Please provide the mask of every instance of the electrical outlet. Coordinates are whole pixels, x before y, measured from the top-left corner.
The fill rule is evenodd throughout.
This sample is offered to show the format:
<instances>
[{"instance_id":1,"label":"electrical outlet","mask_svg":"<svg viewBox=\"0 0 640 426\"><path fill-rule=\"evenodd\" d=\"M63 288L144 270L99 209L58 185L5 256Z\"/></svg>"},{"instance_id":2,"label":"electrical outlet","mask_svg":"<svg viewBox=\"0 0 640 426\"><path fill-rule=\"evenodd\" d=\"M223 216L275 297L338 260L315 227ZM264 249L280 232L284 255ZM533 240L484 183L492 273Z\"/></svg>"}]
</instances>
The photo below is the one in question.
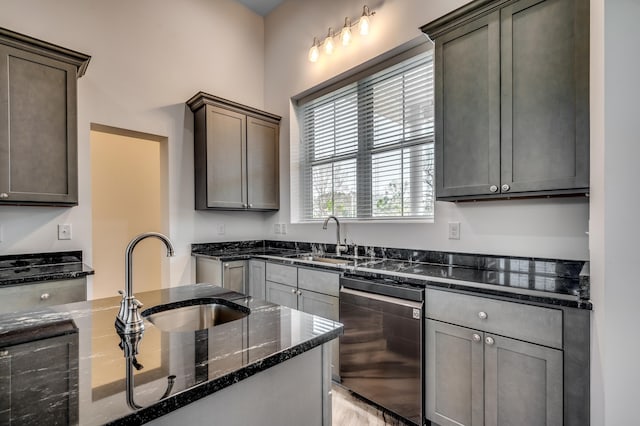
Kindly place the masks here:
<instances>
[{"instance_id":1,"label":"electrical outlet","mask_svg":"<svg viewBox=\"0 0 640 426\"><path fill-rule=\"evenodd\" d=\"M281 233L282 234L287 234L287 224L283 223L281 225L280 223Z\"/></svg>"},{"instance_id":2,"label":"electrical outlet","mask_svg":"<svg viewBox=\"0 0 640 426\"><path fill-rule=\"evenodd\" d=\"M274 224L274 233L276 234L280 234L281 232L281 227L279 223L275 223L277 224Z\"/></svg>"},{"instance_id":3,"label":"electrical outlet","mask_svg":"<svg viewBox=\"0 0 640 426\"><path fill-rule=\"evenodd\" d=\"M460 239L460 222L449 222L448 225L448 237L449 239L458 240Z\"/></svg>"},{"instance_id":4,"label":"electrical outlet","mask_svg":"<svg viewBox=\"0 0 640 426\"><path fill-rule=\"evenodd\" d=\"M217 227L217 234L220 235L225 235L226 230L225 228L225 224L218 224Z\"/></svg>"},{"instance_id":5,"label":"electrical outlet","mask_svg":"<svg viewBox=\"0 0 640 426\"><path fill-rule=\"evenodd\" d=\"M71 224L58 224L58 240L71 240L72 238L72 228Z\"/></svg>"}]
</instances>

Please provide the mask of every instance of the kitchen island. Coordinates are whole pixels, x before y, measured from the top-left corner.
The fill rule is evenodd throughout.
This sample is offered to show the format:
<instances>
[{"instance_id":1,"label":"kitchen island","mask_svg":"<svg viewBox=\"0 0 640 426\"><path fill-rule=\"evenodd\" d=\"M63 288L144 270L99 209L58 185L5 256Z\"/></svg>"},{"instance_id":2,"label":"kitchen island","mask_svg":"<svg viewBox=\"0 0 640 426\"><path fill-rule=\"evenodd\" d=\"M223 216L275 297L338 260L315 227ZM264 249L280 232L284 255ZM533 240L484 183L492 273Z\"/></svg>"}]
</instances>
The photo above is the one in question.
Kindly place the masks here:
<instances>
[{"instance_id":1,"label":"kitchen island","mask_svg":"<svg viewBox=\"0 0 640 426\"><path fill-rule=\"evenodd\" d=\"M145 308L197 298L212 297L242 305L251 312L245 317L203 330L164 332L146 320L142 335L121 337L113 326L121 299L117 297L43 308L0 316L0 422L15 421L25 424L129 424L153 423L157 424L198 423L234 425L257 424L331 424L329 344L342 332L342 324L206 284L197 284L135 294Z\"/></svg>"}]
</instances>

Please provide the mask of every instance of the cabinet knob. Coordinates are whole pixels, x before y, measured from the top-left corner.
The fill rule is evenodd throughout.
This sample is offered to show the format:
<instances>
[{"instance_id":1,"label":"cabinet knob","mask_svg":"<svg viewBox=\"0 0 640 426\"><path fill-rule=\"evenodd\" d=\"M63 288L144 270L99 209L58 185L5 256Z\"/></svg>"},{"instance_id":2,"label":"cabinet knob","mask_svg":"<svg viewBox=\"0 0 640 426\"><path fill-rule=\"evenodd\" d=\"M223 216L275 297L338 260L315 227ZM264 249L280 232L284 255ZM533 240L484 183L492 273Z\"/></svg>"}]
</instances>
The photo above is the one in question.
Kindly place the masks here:
<instances>
[{"instance_id":1,"label":"cabinet knob","mask_svg":"<svg viewBox=\"0 0 640 426\"><path fill-rule=\"evenodd\" d=\"M491 185L489 189L490 191L490 192L494 193L498 191L498 187L495 185Z\"/></svg>"},{"instance_id":2,"label":"cabinet knob","mask_svg":"<svg viewBox=\"0 0 640 426\"><path fill-rule=\"evenodd\" d=\"M478 313L478 317L483 320L487 319L488 318L488 314L486 312L482 311Z\"/></svg>"},{"instance_id":3,"label":"cabinet knob","mask_svg":"<svg viewBox=\"0 0 640 426\"><path fill-rule=\"evenodd\" d=\"M247 208L249 206L245 203L243 203L242 206L243 208Z\"/></svg>"},{"instance_id":4,"label":"cabinet knob","mask_svg":"<svg viewBox=\"0 0 640 426\"><path fill-rule=\"evenodd\" d=\"M252 202L251 204L250 202L248 205L249 208L252 208L253 206Z\"/></svg>"},{"instance_id":5,"label":"cabinet knob","mask_svg":"<svg viewBox=\"0 0 640 426\"><path fill-rule=\"evenodd\" d=\"M0 357L4 357L8 355L9 354L8 350L1 350L0 353Z\"/></svg>"},{"instance_id":6,"label":"cabinet knob","mask_svg":"<svg viewBox=\"0 0 640 426\"><path fill-rule=\"evenodd\" d=\"M42 295L41 293L40 300L48 300L50 298L50 294L48 293L43 293Z\"/></svg>"},{"instance_id":7,"label":"cabinet knob","mask_svg":"<svg viewBox=\"0 0 640 426\"><path fill-rule=\"evenodd\" d=\"M501 188L502 191L504 192L508 192L510 190L510 186L507 184L503 184Z\"/></svg>"},{"instance_id":8,"label":"cabinet knob","mask_svg":"<svg viewBox=\"0 0 640 426\"><path fill-rule=\"evenodd\" d=\"M485 338L485 343L488 345L492 345L496 342L495 341L491 336L490 338L489 336Z\"/></svg>"},{"instance_id":9,"label":"cabinet knob","mask_svg":"<svg viewBox=\"0 0 640 426\"><path fill-rule=\"evenodd\" d=\"M6 193L0 193L0 198L5 199L9 197L10 196Z\"/></svg>"},{"instance_id":10,"label":"cabinet knob","mask_svg":"<svg viewBox=\"0 0 640 426\"><path fill-rule=\"evenodd\" d=\"M475 342L480 342L481 340L481 336L479 334L475 333L472 336L472 340Z\"/></svg>"},{"instance_id":11,"label":"cabinet knob","mask_svg":"<svg viewBox=\"0 0 640 426\"><path fill-rule=\"evenodd\" d=\"M298 295L302 295L302 292L300 291L297 292Z\"/></svg>"},{"instance_id":12,"label":"cabinet knob","mask_svg":"<svg viewBox=\"0 0 640 426\"><path fill-rule=\"evenodd\" d=\"M293 294L295 294L297 290L295 289L293 289L291 290Z\"/></svg>"},{"instance_id":13,"label":"cabinet knob","mask_svg":"<svg viewBox=\"0 0 640 426\"><path fill-rule=\"evenodd\" d=\"M229 268L230 265L227 263L225 263L224 266L224 268Z\"/></svg>"}]
</instances>

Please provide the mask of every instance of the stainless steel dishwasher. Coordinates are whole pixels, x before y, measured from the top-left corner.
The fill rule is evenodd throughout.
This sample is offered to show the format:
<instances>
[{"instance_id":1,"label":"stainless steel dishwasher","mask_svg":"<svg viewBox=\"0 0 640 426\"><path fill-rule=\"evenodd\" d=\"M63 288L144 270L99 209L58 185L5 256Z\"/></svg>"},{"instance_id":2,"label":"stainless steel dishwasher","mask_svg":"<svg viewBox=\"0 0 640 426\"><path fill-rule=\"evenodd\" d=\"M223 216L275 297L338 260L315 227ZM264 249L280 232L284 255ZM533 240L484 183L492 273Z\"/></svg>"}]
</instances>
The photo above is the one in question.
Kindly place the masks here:
<instances>
[{"instance_id":1,"label":"stainless steel dishwasher","mask_svg":"<svg viewBox=\"0 0 640 426\"><path fill-rule=\"evenodd\" d=\"M344 323L344 333L340 338L340 373L341 383L347 388L365 398L419 425L423 425L423 383L422 379L423 351L423 320L424 289L417 288L384 280L375 280L347 277L342 277L339 304L340 322Z\"/></svg>"}]
</instances>

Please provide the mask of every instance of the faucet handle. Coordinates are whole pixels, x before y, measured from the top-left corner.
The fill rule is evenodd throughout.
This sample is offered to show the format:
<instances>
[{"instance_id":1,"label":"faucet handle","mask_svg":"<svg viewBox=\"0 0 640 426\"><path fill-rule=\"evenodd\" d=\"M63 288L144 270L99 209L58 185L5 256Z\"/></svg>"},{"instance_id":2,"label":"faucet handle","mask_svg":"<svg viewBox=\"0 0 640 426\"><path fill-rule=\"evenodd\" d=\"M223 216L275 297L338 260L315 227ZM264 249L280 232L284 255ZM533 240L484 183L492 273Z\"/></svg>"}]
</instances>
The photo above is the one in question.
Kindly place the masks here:
<instances>
[{"instance_id":1,"label":"faucet handle","mask_svg":"<svg viewBox=\"0 0 640 426\"><path fill-rule=\"evenodd\" d=\"M142 331L144 328L143 320L140 314L139 310L143 305L141 302L134 298L132 298L130 302L128 315L127 320L127 326L130 326L131 331L134 332Z\"/></svg>"}]
</instances>

